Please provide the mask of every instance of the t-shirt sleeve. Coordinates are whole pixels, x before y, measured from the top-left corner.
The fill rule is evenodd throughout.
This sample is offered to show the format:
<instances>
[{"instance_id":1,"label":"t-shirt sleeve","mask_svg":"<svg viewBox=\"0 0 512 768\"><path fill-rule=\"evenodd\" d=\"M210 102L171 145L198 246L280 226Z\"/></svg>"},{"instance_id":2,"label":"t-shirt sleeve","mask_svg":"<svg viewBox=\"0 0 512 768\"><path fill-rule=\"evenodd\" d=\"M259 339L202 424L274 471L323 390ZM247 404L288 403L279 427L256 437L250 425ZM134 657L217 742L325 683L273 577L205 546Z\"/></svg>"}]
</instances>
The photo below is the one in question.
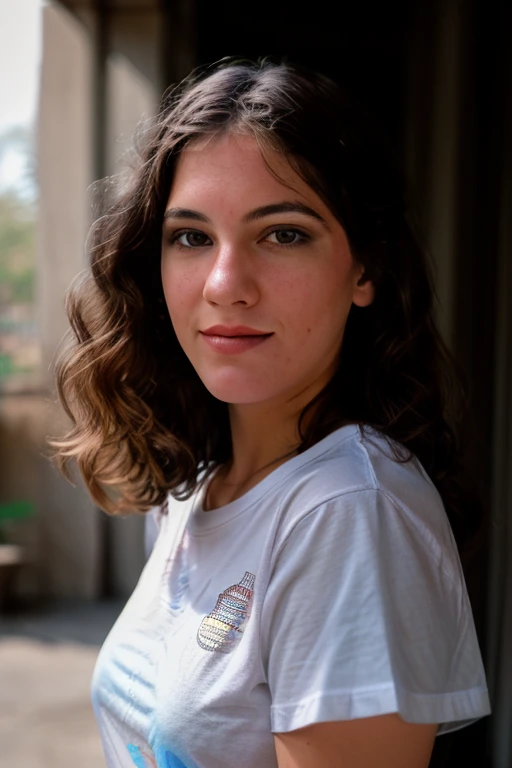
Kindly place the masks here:
<instances>
[{"instance_id":1,"label":"t-shirt sleeve","mask_svg":"<svg viewBox=\"0 0 512 768\"><path fill-rule=\"evenodd\" d=\"M316 722L353 719L397 712L405 721L442 724L438 732L453 730L490 712L484 672L471 611L458 556L444 510L436 511L433 525L380 490L370 489L347 493L314 508L296 524L277 551L262 611L262 657L271 694L271 727L273 732L291 731Z\"/></svg>"}]
</instances>

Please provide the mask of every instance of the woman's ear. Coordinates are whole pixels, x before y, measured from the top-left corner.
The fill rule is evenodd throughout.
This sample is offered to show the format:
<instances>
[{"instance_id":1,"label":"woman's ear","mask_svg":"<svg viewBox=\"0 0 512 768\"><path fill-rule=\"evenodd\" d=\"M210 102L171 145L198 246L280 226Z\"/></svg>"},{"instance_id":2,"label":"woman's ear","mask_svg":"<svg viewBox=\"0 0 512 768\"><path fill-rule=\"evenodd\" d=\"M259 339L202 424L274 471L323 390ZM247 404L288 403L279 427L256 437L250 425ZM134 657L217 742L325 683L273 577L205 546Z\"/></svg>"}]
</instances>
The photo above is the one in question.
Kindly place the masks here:
<instances>
[{"instance_id":1,"label":"woman's ear","mask_svg":"<svg viewBox=\"0 0 512 768\"><path fill-rule=\"evenodd\" d=\"M366 278L364 270L362 267L362 273L357 282L354 289L352 300L354 304L360 307L365 307L370 305L373 301L375 297L375 287L373 282L367 277Z\"/></svg>"}]
</instances>

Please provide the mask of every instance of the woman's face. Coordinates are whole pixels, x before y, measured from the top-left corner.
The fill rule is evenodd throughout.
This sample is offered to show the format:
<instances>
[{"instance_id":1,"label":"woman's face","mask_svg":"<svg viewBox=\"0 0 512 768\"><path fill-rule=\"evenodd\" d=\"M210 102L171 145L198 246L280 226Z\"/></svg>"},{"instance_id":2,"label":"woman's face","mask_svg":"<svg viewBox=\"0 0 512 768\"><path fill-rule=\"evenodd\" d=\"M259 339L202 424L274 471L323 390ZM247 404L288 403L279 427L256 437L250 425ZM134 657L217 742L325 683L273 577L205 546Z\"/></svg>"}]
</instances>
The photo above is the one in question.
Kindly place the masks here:
<instances>
[{"instance_id":1,"label":"woman's face","mask_svg":"<svg viewBox=\"0 0 512 768\"><path fill-rule=\"evenodd\" d=\"M266 159L283 183L270 172L255 141L251 137L230 134L213 140L192 145L181 153L167 204L163 227L161 272L164 292L175 333L182 347L205 386L217 399L234 404L295 402L301 408L322 389L334 373L348 315L352 302L364 307L373 300L373 286L369 281L358 284L364 269L353 259L343 228L314 191L294 172L278 153L266 152Z\"/></svg>"}]
</instances>

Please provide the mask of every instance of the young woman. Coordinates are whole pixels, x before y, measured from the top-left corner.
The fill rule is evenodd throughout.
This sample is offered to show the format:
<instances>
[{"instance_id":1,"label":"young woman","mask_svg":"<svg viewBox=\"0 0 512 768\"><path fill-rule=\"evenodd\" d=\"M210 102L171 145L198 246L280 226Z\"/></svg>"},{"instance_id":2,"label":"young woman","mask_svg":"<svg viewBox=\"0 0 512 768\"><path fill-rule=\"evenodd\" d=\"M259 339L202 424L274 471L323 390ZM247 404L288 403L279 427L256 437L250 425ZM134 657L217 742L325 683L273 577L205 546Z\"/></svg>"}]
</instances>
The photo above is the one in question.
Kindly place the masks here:
<instances>
[{"instance_id":1,"label":"young woman","mask_svg":"<svg viewBox=\"0 0 512 768\"><path fill-rule=\"evenodd\" d=\"M436 736L490 713L485 678L457 548L469 526L458 474L458 432L449 413L448 393L459 386L433 320L433 293L424 257L409 224L400 189L379 146L345 93L324 77L287 64L226 61L195 74L169 93L147 135L131 182L93 229L90 272L71 294L67 304L74 337L58 368L60 394L75 427L59 444L61 462L75 458L97 503L110 512L142 510L159 527L156 542L138 585L101 650L93 681L93 699L109 767L211 768L426 768Z\"/></svg>"}]
</instances>

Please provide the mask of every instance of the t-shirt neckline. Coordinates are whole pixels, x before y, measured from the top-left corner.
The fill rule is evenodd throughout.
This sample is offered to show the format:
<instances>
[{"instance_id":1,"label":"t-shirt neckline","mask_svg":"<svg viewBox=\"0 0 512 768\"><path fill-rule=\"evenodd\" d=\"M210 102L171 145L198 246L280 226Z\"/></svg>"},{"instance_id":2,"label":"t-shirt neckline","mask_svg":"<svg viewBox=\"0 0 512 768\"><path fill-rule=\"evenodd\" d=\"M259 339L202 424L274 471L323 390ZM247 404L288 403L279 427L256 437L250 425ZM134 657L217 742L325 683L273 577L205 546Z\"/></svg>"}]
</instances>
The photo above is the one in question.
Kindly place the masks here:
<instances>
[{"instance_id":1,"label":"t-shirt neckline","mask_svg":"<svg viewBox=\"0 0 512 768\"><path fill-rule=\"evenodd\" d=\"M197 533L210 530L222 525L247 510L260 500L270 490L275 487L291 474L324 454L344 440L359 432L359 425L351 423L338 428L303 452L290 458L271 472L259 482L240 497L220 507L210 510L204 510L203 503L208 483L202 484L197 492L192 505L190 524L190 529Z\"/></svg>"}]
</instances>

